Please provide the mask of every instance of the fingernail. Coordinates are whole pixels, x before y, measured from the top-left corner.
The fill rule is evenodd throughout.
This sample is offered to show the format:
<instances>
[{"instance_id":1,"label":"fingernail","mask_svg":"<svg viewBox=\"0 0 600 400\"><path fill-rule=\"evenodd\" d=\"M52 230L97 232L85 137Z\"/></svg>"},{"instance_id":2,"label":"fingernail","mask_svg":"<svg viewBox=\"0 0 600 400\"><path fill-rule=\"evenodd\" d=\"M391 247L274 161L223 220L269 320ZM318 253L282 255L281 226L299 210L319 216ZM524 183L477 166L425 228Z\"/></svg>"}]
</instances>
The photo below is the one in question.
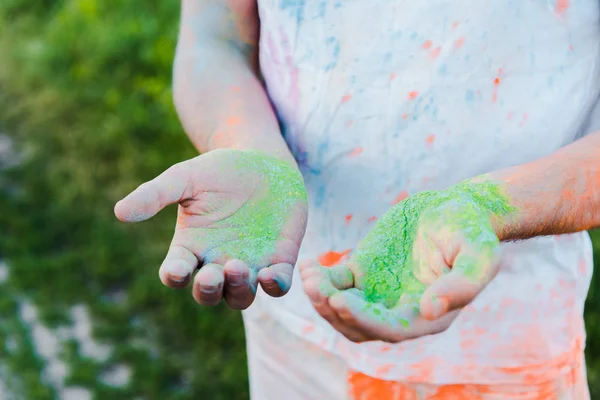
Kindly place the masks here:
<instances>
[{"instance_id":1,"label":"fingernail","mask_svg":"<svg viewBox=\"0 0 600 400\"><path fill-rule=\"evenodd\" d=\"M445 314L447 313L449 305L447 299L443 297L433 296L432 295L431 300L433 315L435 319L439 318Z\"/></svg>"},{"instance_id":2,"label":"fingernail","mask_svg":"<svg viewBox=\"0 0 600 400\"><path fill-rule=\"evenodd\" d=\"M282 281L279 277L275 276L274 275L273 280L282 291L284 291L288 288L287 287L286 283Z\"/></svg>"},{"instance_id":3,"label":"fingernail","mask_svg":"<svg viewBox=\"0 0 600 400\"><path fill-rule=\"evenodd\" d=\"M232 286L241 286L245 283L244 280L244 275L240 274L231 274L231 273L228 275L229 281L228 283Z\"/></svg>"},{"instance_id":4,"label":"fingernail","mask_svg":"<svg viewBox=\"0 0 600 400\"><path fill-rule=\"evenodd\" d=\"M189 278L190 274L182 275L184 276L178 275L169 274L169 280L174 283L182 283L186 282Z\"/></svg>"},{"instance_id":5,"label":"fingernail","mask_svg":"<svg viewBox=\"0 0 600 400\"><path fill-rule=\"evenodd\" d=\"M217 292L220 288L219 286L203 286L199 285L199 288L202 293L207 294L213 294Z\"/></svg>"}]
</instances>

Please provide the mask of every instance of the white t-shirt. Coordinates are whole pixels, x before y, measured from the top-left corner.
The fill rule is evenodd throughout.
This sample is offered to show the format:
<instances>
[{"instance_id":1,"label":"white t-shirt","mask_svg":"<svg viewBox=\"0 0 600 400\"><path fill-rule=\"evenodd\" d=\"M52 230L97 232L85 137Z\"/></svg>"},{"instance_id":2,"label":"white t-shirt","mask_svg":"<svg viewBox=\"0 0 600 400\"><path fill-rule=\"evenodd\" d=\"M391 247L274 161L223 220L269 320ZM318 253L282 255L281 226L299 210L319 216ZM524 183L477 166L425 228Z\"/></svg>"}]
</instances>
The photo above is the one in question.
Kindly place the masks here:
<instances>
[{"instance_id":1,"label":"white t-shirt","mask_svg":"<svg viewBox=\"0 0 600 400\"><path fill-rule=\"evenodd\" d=\"M309 194L310 218L300 258L319 258L326 264L343 261L374 224L375 219L401 199L420 191L445 188L466 178L544 157L578 138L590 127L590 116L600 92L599 57L600 44L599 3L595 0L327 0L259 0L261 27L260 60L269 95L280 118L285 138L300 164ZM248 312L256 308L266 309L292 332L344 358L353 369L383 379L426 382L434 384L475 383L534 383L549 380L568 368L584 345L583 307L592 273L591 245L586 233L503 244L502 270L491 284L468 306L446 332L392 345L376 342L357 344L349 342L316 313L303 291L297 270L291 292L279 300L260 295Z\"/></svg>"}]
</instances>

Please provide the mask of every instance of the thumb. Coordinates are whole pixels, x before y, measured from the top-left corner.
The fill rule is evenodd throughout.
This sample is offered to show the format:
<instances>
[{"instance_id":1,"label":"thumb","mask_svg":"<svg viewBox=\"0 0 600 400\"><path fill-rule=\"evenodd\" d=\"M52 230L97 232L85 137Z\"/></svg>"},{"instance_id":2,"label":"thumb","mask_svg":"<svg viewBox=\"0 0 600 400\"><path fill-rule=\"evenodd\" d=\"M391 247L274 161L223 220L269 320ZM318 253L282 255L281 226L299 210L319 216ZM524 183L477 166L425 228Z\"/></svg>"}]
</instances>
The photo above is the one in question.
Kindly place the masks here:
<instances>
[{"instance_id":1,"label":"thumb","mask_svg":"<svg viewBox=\"0 0 600 400\"><path fill-rule=\"evenodd\" d=\"M422 296L420 303L420 312L423 317L430 320L435 320L445 315L449 312L463 307L470 303L485 287L491 280L497 271L497 259L495 250L474 256L465 252L458 253L451 270L431 284Z\"/></svg>"},{"instance_id":2,"label":"thumb","mask_svg":"<svg viewBox=\"0 0 600 400\"><path fill-rule=\"evenodd\" d=\"M154 179L143 184L117 203L114 208L114 213L119 220L126 222L137 222L147 220L156 214L161 210L168 205L181 202L186 199L188 189L191 169L184 163L180 163L171 167Z\"/></svg>"}]
</instances>

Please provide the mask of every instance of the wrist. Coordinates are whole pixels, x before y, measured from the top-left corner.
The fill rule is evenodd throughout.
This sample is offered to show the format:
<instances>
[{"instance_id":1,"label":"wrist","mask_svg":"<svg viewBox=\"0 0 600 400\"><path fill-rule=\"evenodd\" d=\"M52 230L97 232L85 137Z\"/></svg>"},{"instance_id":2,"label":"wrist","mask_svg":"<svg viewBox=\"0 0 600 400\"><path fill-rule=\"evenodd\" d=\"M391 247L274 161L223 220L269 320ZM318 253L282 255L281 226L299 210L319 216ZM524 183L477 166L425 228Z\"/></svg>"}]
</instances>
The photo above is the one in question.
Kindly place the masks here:
<instances>
[{"instance_id":1,"label":"wrist","mask_svg":"<svg viewBox=\"0 0 600 400\"><path fill-rule=\"evenodd\" d=\"M506 182L494 179L491 175L481 175L464 181L456 185L456 188L464 192L478 208L489 215L491 225L494 232L500 241L512 239L516 223L520 217L520 213L506 186Z\"/></svg>"}]
</instances>

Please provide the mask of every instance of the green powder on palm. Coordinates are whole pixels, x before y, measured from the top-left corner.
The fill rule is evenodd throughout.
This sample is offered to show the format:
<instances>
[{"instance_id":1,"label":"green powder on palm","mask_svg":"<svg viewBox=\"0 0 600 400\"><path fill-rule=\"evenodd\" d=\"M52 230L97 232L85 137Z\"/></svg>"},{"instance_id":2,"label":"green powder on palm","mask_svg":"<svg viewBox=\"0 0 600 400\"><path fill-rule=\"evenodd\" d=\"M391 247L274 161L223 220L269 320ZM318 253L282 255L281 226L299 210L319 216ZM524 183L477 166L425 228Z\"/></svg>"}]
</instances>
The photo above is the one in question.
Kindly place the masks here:
<instances>
[{"instance_id":1,"label":"green powder on palm","mask_svg":"<svg viewBox=\"0 0 600 400\"><path fill-rule=\"evenodd\" d=\"M215 230L208 235L208 246L215 249L217 253L224 254L231 258L243 260L253 269L264 265L275 251L275 247L285 223L289 220L294 208L306 203L307 196L302 177L299 171L289 164L281 160L254 151L236 151L226 150L229 154L224 155L231 157L228 169L233 166L232 175L240 177L240 185L247 184L243 181L256 181L253 194L248 201L229 217L215 225Z\"/></svg>"},{"instance_id":2,"label":"green powder on palm","mask_svg":"<svg viewBox=\"0 0 600 400\"><path fill-rule=\"evenodd\" d=\"M419 224L434 224L433 226L459 230L468 242L474 244L480 252L494 251L499 242L493 231L491 220L492 215L504 216L515 210L510 204L503 188L496 184L488 181L479 182L465 181L446 190L422 192L408 198L396 205L381 217L374 228L361 243L352 256L353 260L365 272L364 281L364 290L367 301L374 303L381 303L388 307L396 305L401 296L406 295L418 302L426 287L413 275L413 245ZM478 264L473 262L473 274L477 273ZM448 211L455 207L456 212Z\"/></svg>"}]
</instances>

